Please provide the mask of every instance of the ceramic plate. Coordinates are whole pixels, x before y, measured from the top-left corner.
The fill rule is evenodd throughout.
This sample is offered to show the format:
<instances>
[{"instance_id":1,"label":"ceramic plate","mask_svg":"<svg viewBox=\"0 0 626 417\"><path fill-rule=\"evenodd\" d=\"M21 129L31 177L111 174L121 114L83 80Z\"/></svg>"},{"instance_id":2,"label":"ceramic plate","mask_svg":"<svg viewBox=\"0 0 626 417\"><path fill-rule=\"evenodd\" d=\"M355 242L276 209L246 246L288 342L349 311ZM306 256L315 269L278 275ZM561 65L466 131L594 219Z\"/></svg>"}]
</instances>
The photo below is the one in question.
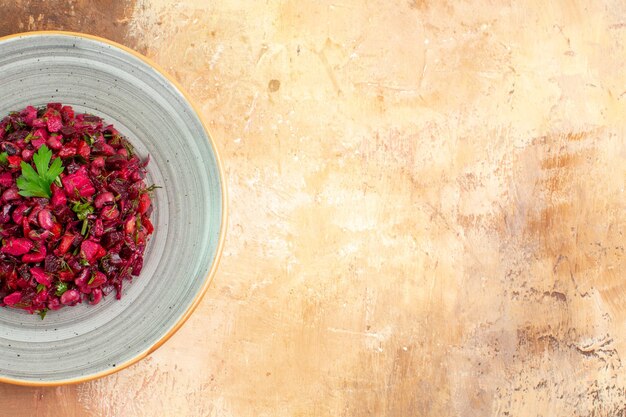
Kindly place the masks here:
<instances>
[{"instance_id":1,"label":"ceramic plate","mask_svg":"<svg viewBox=\"0 0 626 417\"><path fill-rule=\"evenodd\" d=\"M44 320L20 310L0 307L0 381L30 385L50 385L78 382L112 373L139 360L155 349L172 335L191 313L205 291L216 268L223 242L225 219L225 191L220 162L214 145L200 118L175 82L145 58L126 48L103 39L78 34L55 32L36 32L0 38L0 117L29 105L44 105L49 102L60 102L104 118L129 138L141 156L150 155L147 182L163 186L155 192L155 209L151 219L156 228L147 249L144 268L140 276L125 285L122 299L118 301L112 294L96 306L82 305L48 313Z\"/></svg>"}]
</instances>

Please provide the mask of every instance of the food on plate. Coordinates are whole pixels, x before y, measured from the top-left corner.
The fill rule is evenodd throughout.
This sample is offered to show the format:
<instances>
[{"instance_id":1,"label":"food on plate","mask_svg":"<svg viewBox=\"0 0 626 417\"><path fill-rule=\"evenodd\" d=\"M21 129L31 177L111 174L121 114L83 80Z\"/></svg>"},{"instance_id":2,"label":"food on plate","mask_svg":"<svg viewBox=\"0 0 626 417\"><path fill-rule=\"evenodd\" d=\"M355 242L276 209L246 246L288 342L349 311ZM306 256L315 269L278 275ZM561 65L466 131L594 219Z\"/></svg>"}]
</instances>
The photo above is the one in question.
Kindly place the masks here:
<instances>
[{"instance_id":1,"label":"food on plate","mask_svg":"<svg viewBox=\"0 0 626 417\"><path fill-rule=\"evenodd\" d=\"M115 292L117 298L121 298L123 282L141 273L147 241L154 229L150 219L153 208L151 196L155 186L148 186L145 180L148 160L142 161L136 154L132 145L120 132L97 116L76 112L70 107L55 102L40 108L29 106L18 112L12 112L0 122L0 305L24 309L43 318L48 311L85 302L96 305L108 294Z\"/></svg>"}]
</instances>

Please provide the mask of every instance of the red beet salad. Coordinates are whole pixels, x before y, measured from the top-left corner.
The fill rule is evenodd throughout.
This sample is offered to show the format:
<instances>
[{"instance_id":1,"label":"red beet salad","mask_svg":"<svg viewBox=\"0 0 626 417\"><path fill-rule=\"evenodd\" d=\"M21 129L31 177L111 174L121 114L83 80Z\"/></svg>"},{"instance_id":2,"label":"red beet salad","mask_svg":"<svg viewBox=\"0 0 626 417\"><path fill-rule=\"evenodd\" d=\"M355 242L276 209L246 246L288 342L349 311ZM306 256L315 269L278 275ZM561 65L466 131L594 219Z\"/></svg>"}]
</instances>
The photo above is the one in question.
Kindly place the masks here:
<instances>
[{"instance_id":1,"label":"red beet salad","mask_svg":"<svg viewBox=\"0 0 626 417\"><path fill-rule=\"evenodd\" d=\"M152 211L151 196L154 187L145 183L147 160L143 161L136 155L130 142L111 125L107 125L101 118L88 114L75 114L73 107L51 103L41 109L30 106L18 112L12 112L0 122L0 305L24 309L44 317L47 311L84 302L97 305L103 297L114 291L117 299L121 297L123 282L140 273L147 240L154 230L149 218Z\"/></svg>"}]
</instances>

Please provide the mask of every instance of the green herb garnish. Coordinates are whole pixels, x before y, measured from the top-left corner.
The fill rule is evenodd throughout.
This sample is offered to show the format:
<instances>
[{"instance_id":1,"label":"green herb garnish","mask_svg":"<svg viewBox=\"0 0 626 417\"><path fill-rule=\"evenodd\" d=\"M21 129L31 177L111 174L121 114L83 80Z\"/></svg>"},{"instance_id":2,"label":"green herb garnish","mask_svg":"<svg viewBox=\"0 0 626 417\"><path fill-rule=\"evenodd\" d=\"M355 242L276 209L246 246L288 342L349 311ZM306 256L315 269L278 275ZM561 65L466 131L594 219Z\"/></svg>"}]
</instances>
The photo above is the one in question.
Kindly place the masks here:
<instances>
[{"instance_id":1,"label":"green herb garnish","mask_svg":"<svg viewBox=\"0 0 626 417\"><path fill-rule=\"evenodd\" d=\"M91 276L91 277L87 283L87 285L91 285L93 282L96 276L96 275L94 272Z\"/></svg>"},{"instance_id":2,"label":"green herb garnish","mask_svg":"<svg viewBox=\"0 0 626 417\"><path fill-rule=\"evenodd\" d=\"M46 286L42 284L38 284L36 288L37 293L41 293L40 292L45 290L46 288Z\"/></svg>"},{"instance_id":3,"label":"green herb garnish","mask_svg":"<svg viewBox=\"0 0 626 417\"><path fill-rule=\"evenodd\" d=\"M44 309L38 311L38 314L42 320L45 318L46 314L47 314L48 308L44 308Z\"/></svg>"},{"instance_id":4,"label":"green herb garnish","mask_svg":"<svg viewBox=\"0 0 626 417\"><path fill-rule=\"evenodd\" d=\"M68 290L68 288L67 283L61 281L56 284L56 290L55 294L56 296L60 296Z\"/></svg>"},{"instance_id":5,"label":"green herb garnish","mask_svg":"<svg viewBox=\"0 0 626 417\"><path fill-rule=\"evenodd\" d=\"M7 152L3 152L1 153L0 154L0 163L5 165L8 164L8 156Z\"/></svg>"},{"instance_id":6,"label":"green herb garnish","mask_svg":"<svg viewBox=\"0 0 626 417\"><path fill-rule=\"evenodd\" d=\"M21 162L22 174L17 180L17 185L20 190L19 194L25 197L38 197L51 198L51 193L50 186L64 169L60 158L56 158L49 167L52 155L52 151L48 149L44 144L33 157L37 171L29 164L25 162Z\"/></svg>"},{"instance_id":7,"label":"green herb garnish","mask_svg":"<svg viewBox=\"0 0 626 417\"><path fill-rule=\"evenodd\" d=\"M82 224L81 231L81 235L85 236L86 237L91 229L91 227L87 219L85 219Z\"/></svg>"},{"instance_id":8,"label":"green herb garnish","mask_svg":"<svg viewBox=\"0 0 626 417\"><path fill-rule=\"evenodd\" d=\"M61 268L64 270L68 272L73 272L72 268L69 265L65 259L61 259Z\"/></svg>"},{"instance_id":9,"label":"green herb garnish","mask_svg":"<svg viewBox=\"0 0 626 417\"><path fill-rule=\"evenodd\" d=\"M144 192L151 193L155 190L159 188L164 188L155 184L154 184L150 186L146 188L145 188Z\"/></svg>"},{"instance_id":10,"label":"green herb garnish","mask_svg":"<svg viewBox=\"0 0 626 417\"><path fill-rule=\"evenodd\" d=\"M81 234L85 237L88 232L89 228L88 227L88 222L87 217L94 212L94 208L90 202L85 201L83 202L76 202L72 204L72 209L76 214L79 220L82 220L83 222L81 230Z\"/></svg>"},{"instance_id":11,"label":"green herb garnish","mask_svg":"<svg viewBox=\"0 0 626 417\"><path fill-rule=\"evenodd\" d=\"M91 146L92 145L94 144L95 140L95 139L92 135L88 134L84 134L84 136L83 137L86 143Z\"/></svg>"},{"instance_id":12,"label":"green herb garnish","mask_svg":"<svg viewBox=\"0 0 626 417\"><path fill-rule=\"evenodd\" d=\"M122 141L122 145L126 148L128 155L128 157L130 157L134 155L135 151L134 147L129 141L124 138L122 138L121 141Z\"/></svg>"},{"instance_id":13,"label":"green herb garnish","mask_svg":"<svg viewBox=\"0 0 626 417\"><path fill-rule=\"evenodd\" d=\"M94 212L94 208L91 204L91 203L87 201L85 202L74 202L72 206L72 209L76 214L79 220L85 220L88 216L88 215L93 213Z\"/></svg>"}]
</instances>

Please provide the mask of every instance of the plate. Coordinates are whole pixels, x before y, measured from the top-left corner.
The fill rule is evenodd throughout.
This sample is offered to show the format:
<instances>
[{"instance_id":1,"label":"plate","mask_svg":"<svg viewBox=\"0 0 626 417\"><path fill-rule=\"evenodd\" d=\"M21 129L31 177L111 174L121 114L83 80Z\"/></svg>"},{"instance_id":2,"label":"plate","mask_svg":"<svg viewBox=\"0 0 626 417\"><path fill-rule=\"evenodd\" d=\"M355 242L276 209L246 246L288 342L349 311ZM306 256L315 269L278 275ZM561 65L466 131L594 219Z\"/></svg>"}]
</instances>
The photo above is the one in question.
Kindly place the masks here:
<instances>
[{"instance_id":1,"label":"plate","mask_svg":"<svg viewBox=\"0 0 626 417\"><path fill-rule=\"evenodd\" d=\"M96 306L84 304L51 312L43 319L18 309L0 308L0 381L25 385L55 385L80 382L106 375L133 364L159 347L182 325L199 303L215 272L223 245L226 220L226 195L221 162L215 146L198 113L177 83L155 64L139 54L119 44L92 36L66 32L33 32L0 38L0 117L29 105L40 106L53 101L73 106L75 110L100 116L129 138L141 157L150 155L147 182L163 187L156 190L152 218L156 229L147 247L144 267L140 276L125 284L121 301L110 295Z\"/></svg>"}]
</instances>

